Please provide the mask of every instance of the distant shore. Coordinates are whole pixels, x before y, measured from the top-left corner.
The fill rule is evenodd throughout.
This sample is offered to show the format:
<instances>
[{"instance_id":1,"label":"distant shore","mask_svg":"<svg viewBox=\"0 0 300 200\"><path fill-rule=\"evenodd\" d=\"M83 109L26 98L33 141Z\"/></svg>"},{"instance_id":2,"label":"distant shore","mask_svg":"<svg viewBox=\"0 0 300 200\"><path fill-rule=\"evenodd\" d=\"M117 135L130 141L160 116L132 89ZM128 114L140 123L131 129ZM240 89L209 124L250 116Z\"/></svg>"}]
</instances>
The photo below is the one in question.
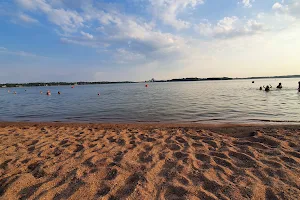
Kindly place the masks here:
<instances>
[{"instance_id":1,"label":"distant shore","mask_svg":"<svg viewBox=\"0 0 300 200\"><path fill-rule=\"evenodd\" d=\"M93 85L97 84L101 85L106 84L130 84L134 83L163 82L183 82L204 81L209 81L240 80L246 80L265 79L296 78L300 78L300 75L287 75L285 76L273 76L251 77L241 78L235 77L237 78L224 77L220 77L200 78L196 77L186 78L180 78L165 80L157 80L153 79L148 81L113 81L115 82L109 81L99 81L93 82L89 81L69 82L41 82L21 83L4 83L0 84L0 88L22 87L30 87L51 86L62 86L83 85Z\"/></svg>"},{"instance_id":2,"label":"distant shore","mask_svg":"<svg viewBox=\"0 0 300 200\"><path fill-rule=\"evenodd\" d=\"M0 199L138 199L265 199L297 199L300 195L300 125L271 125L229 124L112 124L68 123L0 122Z\"/></svg>"}]
</instances>

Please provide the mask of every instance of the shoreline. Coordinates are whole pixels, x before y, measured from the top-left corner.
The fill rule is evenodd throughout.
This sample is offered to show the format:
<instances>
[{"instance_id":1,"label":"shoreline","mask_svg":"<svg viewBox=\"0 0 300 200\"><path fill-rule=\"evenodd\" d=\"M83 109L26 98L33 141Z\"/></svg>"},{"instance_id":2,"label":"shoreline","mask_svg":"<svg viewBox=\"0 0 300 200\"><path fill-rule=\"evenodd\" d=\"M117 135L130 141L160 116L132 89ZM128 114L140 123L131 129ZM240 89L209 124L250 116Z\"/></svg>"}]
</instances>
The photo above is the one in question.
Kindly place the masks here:
<instances>
[{"instance_id":1,"label":"shoreline","mask_svg":"<svg viewBox=\"0 0 300 200\"><path fill-rule=\"evenodd\" d=\"M0 199L85 199L89 200L98 199L110 200L115 199L160 199L164 200L181 199L195 200L200 199L231 199L235 200L258 199L297 199L300 195L300 125L208 124L113 124L71 123L0 122Z\"/></svg>"},{"instance_id":2,"label":"shoreline","mask_svg":"<svg viewBox=\"0 0 300 200\"><path fill-rule=\"evenodd\" d=\"M130 123L124 122L104 122L106 123L98 122L100 123L94 122L55 122L50 121L44 122L37 122L29 121L31 122L16 121L18 122L10 121L0 121L0 127L11 126L85 126L83 127L90 126L94 126L105 127L109 128L114 126L122 128L132 127L147 128L157 127L162 128L181 128L179 127L186 128L223 128L246 127L296 127L300 128L300 123L197 123L191 122L181 123L173 122L175 123L157 122L128 122Z\"/></svg>"}]
</instances>

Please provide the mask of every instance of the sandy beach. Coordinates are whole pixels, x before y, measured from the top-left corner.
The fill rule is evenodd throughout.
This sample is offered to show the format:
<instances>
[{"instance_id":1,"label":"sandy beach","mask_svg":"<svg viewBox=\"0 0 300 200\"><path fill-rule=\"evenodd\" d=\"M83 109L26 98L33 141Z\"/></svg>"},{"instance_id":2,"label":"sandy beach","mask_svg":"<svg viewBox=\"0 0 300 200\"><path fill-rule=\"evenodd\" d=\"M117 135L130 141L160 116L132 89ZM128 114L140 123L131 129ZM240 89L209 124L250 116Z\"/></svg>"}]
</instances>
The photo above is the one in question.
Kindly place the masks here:
<instances>
[{"instance_id":1,"label":"sandy beach","mask_svg":"<svg viewBox=\"0 0 300 200\"><path fill-rule=\"evenodd\" d=\"M183 125L165 124L84 124L44 123L0 123L0 199L56 199L110 199L207 199L298 199L300 195L300 126L206 125L187 124Z\"/></svg>"}]
</instances>

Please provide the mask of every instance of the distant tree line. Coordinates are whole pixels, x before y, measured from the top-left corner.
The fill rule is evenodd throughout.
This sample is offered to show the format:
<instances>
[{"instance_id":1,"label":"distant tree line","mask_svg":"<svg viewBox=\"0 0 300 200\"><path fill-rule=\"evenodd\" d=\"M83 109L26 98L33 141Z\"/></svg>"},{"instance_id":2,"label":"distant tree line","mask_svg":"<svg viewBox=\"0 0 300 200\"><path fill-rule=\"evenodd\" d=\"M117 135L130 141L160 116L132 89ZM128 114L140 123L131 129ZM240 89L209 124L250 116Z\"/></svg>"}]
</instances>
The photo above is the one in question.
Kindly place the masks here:
<instances>
[{"instance_id":1,"label":"distant tree line","mask_svg":"<svg viewBox=\"0 0 300 200\"><path fill-rule=\"evenodd\" d=\"M240 78L234 78L237 79L269 79L284 78L300 78L300 75L288 75L284 76L269 76L255 77Z\"/></svg>"},{"instance_id":2,"label":"distant tree line","mask_svg":"<svg viewBox=\"0 0 300 200\"><path fill-rule=\"evenodd\" d=\"M107 81L95 82L84 82L80 81L82 82L45 82L25 83L12 83L0 84L0 87L25 87L46 86L55 86L76 85L84 85L103 84L110 84L131 83L138 83L136 82L129 81L111 82ZM187 78L171 79L169 80L156 80L153 78L149 81L144 81L147 82L174 82L195 81L201 81L222 80L226 80L247 79L259 79L280 78L300 78L300 75L290 75L286 76L271 76L257 77L239 78L219 77L213 78L215 77L209 78L199 78L195 77Z\"/></svg>"},{"instance_id":3,"label":"distant tree line","mask_svg":"<svg viewBox=\"0 0 300 200\"><path fill-rule=\"evenodd\" d=\"M68 85L73 85L76 83L70 82L36 82L34 83L12 83L0 84L0 87L26 87L43 86L51 86Z\"/></svg>"},{"instance_id":4,"label":"distant tree line","mask_svg":"<svg viewBox=\"0 0 300 200\"><path fill-rule=\"evenodd\" d=\"M123 81L121 82L44 82L26 83L12 83L0 84L0 87L30 87L47 86L55 86L78 85L85 85L102 84L108 84L125 83L135 83L133 82L127 81Z\"/></svg>"},{"instance_id":5,"label":"distant tree line","mask_svg":"<svg viewBox=\"0 0 300 200\"><path fill-rule=\"evenodd\" d=\"M174 82L189 81L202 81L217 80L231 80L233 79L228 77L212 78L200 78L194 77L196 78L187 78L175 79L167 80L167 82Z\"/></svg>"},{"instance_id":6,"label":"distant tree line","mask_svg":"<svg viewBox=\"0 0 300 200\"><path fill-rule=\"evenodd\" d=\"M104 81L102 82L77 82L78 85L82 85L97 84L113 84L128 83L135 83L137 82L127 81L113 82Z\"/></svg>"},{"instance_id":7,"label":"distant tree line","mask_svg":"<svg viewBox=\"0 0 300 200\"><path fill-rule=\"evenodd\" d=\"M300 78L300 75L289 75L285 76L272 76L256 77L238 78L221 77L203 78L191 77L193 78L181 78L177 79L163 80L156 80L150 82L176 82L193 81L203 81L220 80L230 80L247 79L260 79L283 78Z\"/></svg>"}]
</instances>

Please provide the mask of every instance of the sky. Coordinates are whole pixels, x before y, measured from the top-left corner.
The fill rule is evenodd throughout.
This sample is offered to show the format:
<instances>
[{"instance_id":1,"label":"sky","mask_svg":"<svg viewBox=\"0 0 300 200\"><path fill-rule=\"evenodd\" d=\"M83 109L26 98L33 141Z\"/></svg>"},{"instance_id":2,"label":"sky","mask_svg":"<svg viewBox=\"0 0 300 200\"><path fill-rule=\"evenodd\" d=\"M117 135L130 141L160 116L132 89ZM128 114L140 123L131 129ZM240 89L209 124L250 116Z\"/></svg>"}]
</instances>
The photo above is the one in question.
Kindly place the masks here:
<instances>
[{"instance_id":1,"label":"sky","mask_svg":"<svg viewBox=\"0 0 300 200\"><path fill-rule=\"evenodd\" d=\"M50 81L141 81L154 79L164 79L188 77L242 77L284 75L300 74L300 0L0 0L0 83Z\"/></svg>"}]
</instances>

